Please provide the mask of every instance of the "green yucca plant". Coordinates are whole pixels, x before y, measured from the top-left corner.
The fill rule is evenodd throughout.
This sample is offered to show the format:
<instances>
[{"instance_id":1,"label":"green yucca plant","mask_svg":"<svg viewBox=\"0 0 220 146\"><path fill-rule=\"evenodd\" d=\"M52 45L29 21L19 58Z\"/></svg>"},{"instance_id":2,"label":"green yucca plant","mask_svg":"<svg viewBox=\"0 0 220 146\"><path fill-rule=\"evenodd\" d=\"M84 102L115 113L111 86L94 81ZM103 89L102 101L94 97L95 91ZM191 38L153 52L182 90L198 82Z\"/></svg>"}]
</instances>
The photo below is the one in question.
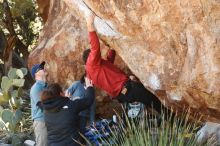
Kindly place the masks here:
<instances>
[{"instance_id":1,"label":"green yucca plant","mask_svg":"<svg viewBox=\"0 0 220 146\"><path fill-rule=\"evenodd\" d=\"M170 116L167 120L163 111L162 114L159 118L156 114L152 113L147 113L147 112L140 117L136 119L129 119L126 113L123 119L118 114L118 119L117 126L111 128L111 135L107 138L101 138L100 141L103 145L127 146L197 146L201 146L201 144L197 144L197 137L196 133L201 125L200 117L195 115L194 114L194 118L197 121L193 121L189 118L193 116L191 115L190 110L185 110L185 112L177 116ZM206 146L216 146L216 141L211 138L211 139L202 145Z\"/></svg>"}]
</instances>

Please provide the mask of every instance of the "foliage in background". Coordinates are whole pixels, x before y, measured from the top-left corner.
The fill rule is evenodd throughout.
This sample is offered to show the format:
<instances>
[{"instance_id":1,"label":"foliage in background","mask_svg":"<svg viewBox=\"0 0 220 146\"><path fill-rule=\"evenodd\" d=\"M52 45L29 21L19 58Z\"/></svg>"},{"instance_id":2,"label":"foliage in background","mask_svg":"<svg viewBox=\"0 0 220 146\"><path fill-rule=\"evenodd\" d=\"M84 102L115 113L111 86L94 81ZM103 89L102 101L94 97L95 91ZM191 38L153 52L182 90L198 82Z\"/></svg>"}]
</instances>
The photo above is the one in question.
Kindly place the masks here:
<instances>
[{"instance_id":1,"label":"foliage in background","mask_svg":"<svg viewBox=\"0 0 220 146\"><path fill-rule=\"evenodd\" d=\"M24 77L27 73L27 69L25 68L18 69L14 68L11 68L8 73L8 76L3 76L1 80L0 99L0 110L0 129L5 131L11 139L12 143L13 146L17 146L21 145L22 141L19 136L20 132L24 131L23 130L22 116L22 112L21 110L23 101L22 100L23 91L22 88L24 85L24 81L25 83Z\"/></svg>"},{"instance_id":2,"label":"foliage in background","mask_svg":"<svg viewBox=\"0 0 220 146\"><path fill-rule=\"evenodd\" d=\"M0 64L4 64L4 66L6 66L6 63L10 64L7 66L20 67L27 67L27 60L29 53L33 47L36 43L36 41L39 35L40 30L42 27L41 20L39 16L38 15L37 9L37 5L35 0L0 0L0 19L0 33L0 44L4 44L5 45L0 45ZM2 67L4 70L3 74L7 73L9 69L9 67L3 67ZM10 55L12 55L12 59L11 60Z\"/></svg>"},{"instance_id":3,"label":"foliage in background","mask_svg":"<svg viewBox=\"0 0 220 146\"><path fill-rule=\"evenodd\" d=\"M32 45L38 36L39 32L39 31L41 28L41 22L38 16L37 10L36 9L36 5L34 1L32 0L8 0L8 1L12 15L14 26L16 33L23 43L27 46ZM5 24L1 25L4 26L4 25ZM3 23L5 22L0 22Z\"/></svg>"}]
</instances>

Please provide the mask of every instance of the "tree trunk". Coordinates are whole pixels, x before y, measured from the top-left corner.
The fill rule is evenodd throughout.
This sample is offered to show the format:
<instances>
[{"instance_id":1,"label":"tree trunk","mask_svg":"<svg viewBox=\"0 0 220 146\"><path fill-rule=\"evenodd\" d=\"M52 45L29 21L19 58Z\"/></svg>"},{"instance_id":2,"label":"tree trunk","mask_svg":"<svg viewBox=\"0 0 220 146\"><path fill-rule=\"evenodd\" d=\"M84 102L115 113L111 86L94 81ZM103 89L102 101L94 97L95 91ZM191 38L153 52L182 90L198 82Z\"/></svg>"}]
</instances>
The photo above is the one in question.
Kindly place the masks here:
<instances>
[{"instance_id":1,"label":"tree trunk","mask_svg":"<svg viewBox=\"0 0 220 146\"><path fill-rule=\"evenodd\" d=\"M4 60L3 59L3 54L4 50L6 47L7 43L7 39L6 39L4 34L1 28L0 29L0 59Z\"/></svg>"},{"instance_id":2,"label":"tree trunk","mask_svg":"<svg viewBox=\"0 0 220 146\"><path fill-rule=\"evenodd\" d=\"M5 20L4 18L3 21L10 34L10 37L9 37L6 49L4 50L3 57L4 62L7 62L7 66L6 64L7 67L8 65L9 64L13 65L12 64L8 62L12 61L12 60L9 59L10 54L11 56L11 52L12 52L14 47L16 47L15 49L19 52L23 54L24 61L27 62L27 59L29 54L27 46L23 44L21 40L20 40L16 34L15 30L14 30L12 14L11 13L9 5L7 0L4 0L3 3L4 12L5 16ZM26 67L27 65L25 62L24 66ZM8 67L5 68L5 69L8 68Z\"/></svg>"},{"instance_id":3,"label":"tree trunk","mask_svg":"<svg viewBox=\"0 0 220 146\"><path fill-rule=\"evenodd\" d=\"M9 54L8 59L7 61L4 61L4 74L5 76L8 72L10 68L11 66L12 68L12 57L13 53L12 50Z\"/></svg>"}]
</instances>

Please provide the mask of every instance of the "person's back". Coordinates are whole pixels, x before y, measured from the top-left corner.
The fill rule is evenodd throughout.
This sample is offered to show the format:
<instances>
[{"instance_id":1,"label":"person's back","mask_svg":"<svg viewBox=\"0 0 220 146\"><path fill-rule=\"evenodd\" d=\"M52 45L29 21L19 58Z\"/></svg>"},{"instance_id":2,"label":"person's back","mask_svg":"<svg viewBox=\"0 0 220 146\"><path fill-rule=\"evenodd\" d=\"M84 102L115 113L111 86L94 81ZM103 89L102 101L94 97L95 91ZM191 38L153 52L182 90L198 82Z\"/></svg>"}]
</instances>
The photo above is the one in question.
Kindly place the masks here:
<instances>
[{"instance_id":1,"label":"person's back","mask_svg":"<svg viewBox=\"0 0 220 146\"><path fill-rule=\"evenodd\" d=\"M81 81L76 81L74 82L73 83L67 90L68 94L70 94L69 97L70 95L73 101L74 99L74 97L78 97L83 98L85 93L85 90L83 82L82 84Z\"/></svg>"},{"instance_id":2,"label":"person's back","mask_svg":"<svg viewBox=\"0 0 220 146\"><path fill-rule=\"evenodd\" d=\"M78 143L75 141L78 141L80 136L79 133L79 125L78 121L79 117L78 116L79 112L87 108L91 105L94 100L95 97L94 90L92 87L92 83L86 83L87 88L85 92L85 98L81 99L77 99L73 101L68 98L63 96L62 88L57 84L53 84L49 85L48 89L43 91L41 97L43 105L45 118L48 134L48 145L51 146L78 146Z\"/></svg>"},{"instance_id":3,"label":"person's back","mask_svg":"<svg viewBox=\"0 0 220 146\"><path fill-rule=\"evenodd\" d=\"M79 120L78 114L74 108L75 106L76 108L77 100L73 102L67 98L63 97L57 97L52 100L49 100L44 102L45 114L45 120L48 131L48 140L49 146L62 146L60 145L67 146L72 146L79 145L73 141L73 139L77 140L79 139L78 128L78 118ZM61 108L59 111L56 111L58 107Z\"/></svg>"}]
</instances>

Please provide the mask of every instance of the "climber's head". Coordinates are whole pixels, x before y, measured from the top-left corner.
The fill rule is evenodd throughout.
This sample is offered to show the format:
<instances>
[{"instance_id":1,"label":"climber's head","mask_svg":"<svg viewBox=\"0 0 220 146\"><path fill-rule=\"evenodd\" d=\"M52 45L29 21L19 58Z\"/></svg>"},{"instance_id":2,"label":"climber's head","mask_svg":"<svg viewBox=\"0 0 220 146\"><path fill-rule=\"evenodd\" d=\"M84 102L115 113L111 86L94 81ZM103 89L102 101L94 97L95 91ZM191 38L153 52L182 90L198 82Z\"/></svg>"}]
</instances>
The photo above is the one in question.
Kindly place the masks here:
<instances>
[{"instance_id":1,"label":"climber's head","mask_svg":"<svg viewBox=\"0 0 220 146\"><path fill-rule=\"evenodd\" d=\"M86 65L87 60L91 50L90 49L86 49L83 53L83 60Z\"/></svg>"}]
</instances>

